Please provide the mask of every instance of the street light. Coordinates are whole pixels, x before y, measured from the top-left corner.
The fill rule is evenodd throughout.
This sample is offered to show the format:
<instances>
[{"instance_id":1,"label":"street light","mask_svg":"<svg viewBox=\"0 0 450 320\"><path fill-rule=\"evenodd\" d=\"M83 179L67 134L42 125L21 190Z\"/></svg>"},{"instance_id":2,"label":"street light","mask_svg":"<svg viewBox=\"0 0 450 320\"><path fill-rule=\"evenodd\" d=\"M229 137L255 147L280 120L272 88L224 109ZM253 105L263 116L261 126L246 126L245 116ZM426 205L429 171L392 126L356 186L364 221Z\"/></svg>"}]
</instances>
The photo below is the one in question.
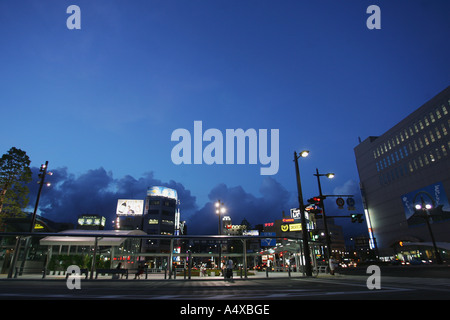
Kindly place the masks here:
<instances>
[{"instance_id":1,"label":"street light","mask_svg":"<svg viewBox=\"0 0 450 320\"><path fill-rule=\"evenodd\" d=\"M433 205L426 203L425 202L422 196L421 197L421 202L420 204L416 204L415 207L416 211L422 211L423 215L419 216L425 219L431 238L436 259L437 264L441 264L443 263L439 252L437 248L434 236L429 222L431 215L429 214L429 210L433 209Z\"/></svg>"},{"instance_id":2,"label":"street light","mask_svg":"<svg viewBox=\"0 0 450 320\"><path fill-rule=\"evenodd\" d=\"M45 164L41 165L40 170L39 177L41 180L37 182L40 184L36 201L34 210L31 221L30 227L29 231L33 233L35 224L38 205L43 185L44 185L44 180L46 175L52 175L52 172L47 172L48 164L47 160ZM8 275L8 278L11 278L14 269L18 258L19 251L21 239L19 235L16 240L16 243L13 257ZM24 254L24 258L22 262L22 268L27 258L31 243L31 237L27 237L25 243ZM45 185L50 186L50 182Z\"/></svg>"},{"instance_id":3,"label":"street light","mask_svg":"<svg viewBox=\"0 0 450 320\"><path fill-rule=\"evenodd\" d=\"M221 224L221 212L222 214L226 212L226 208L223 205L225 204L219 200L215 203L216 209L216 214L218 214L219 221L218 222L218 235L221 235L222 231Z\"/></svg>"},{"instance_id":4,"label":"street light","mask_svg":"<svg viewBox=\"0 0 450 320\"><path fill-rule=\"evenodd\" d=\"M226 212L226 208L223 205L225 204L219 200L215 203L216 210L216 214L218 214L218 234L220 237L222 232L221 223L221 213L225 213ZM221 251L222 247L220 239L219 242L219 248L218 265L217 263L219 269L221 269Z\"/></svg>"},{"instance_id":5,"label":"street light","mask_svg":"<svg viewBox=\"0 0 450 320\"><path fill-rule=\"evenodd\" d=\"M324 198L322 192L321 186L320 179L321 176L325 176L330 179L334 178L336 174L332 173L320 174L317 168L316 169L316 174L313 175L317 177L318 186L319 190L320 204L321 209L322 207L322 216L324 227L325 233L325 237L327 249L326 251L327 253L327 258L328 262L331 256L331 241L329 233L328 228L325 212L324 204L323 200Z\"/></svg>"},{"instance_id":6,"label":"street light","mask_svg":"<svg viewBox=\"0 0 450 320\"><path fill-rule=\"evenodd\" d=\"M46 175L51 175L54 173L50 172L47 172L48 165L48 161L46 161L46 163L40 167L40 172L38 176L42 179L41 180L37 182L40 184L36 201L31 223L30 228L30 232L33 232L35 224L37 211L38 206L43 185L44 185L44 180ZM51 184L52 183L48 182L45 184L48 188Z\"/></svg>"},{"instance_id":7,"label":"street light","mask_svg":"<svg viewBox=\"0 0 450 320\"><path fill-rule=\"evenodd\" d=\"M303 198L301 186L300 175L298 161L300 157L304 158L309 155L309 151L305 150L301 151L299 155L294 150L294 158L296 173L297 184L298 194L299 208L301 217L302 233L302 237L304 250L305 266L305 272L306 276L312 276L311 260L310 253L308 237L309 234L307 228L305 214L305 207L303 202Z\"/></svg>"}]
</instances>

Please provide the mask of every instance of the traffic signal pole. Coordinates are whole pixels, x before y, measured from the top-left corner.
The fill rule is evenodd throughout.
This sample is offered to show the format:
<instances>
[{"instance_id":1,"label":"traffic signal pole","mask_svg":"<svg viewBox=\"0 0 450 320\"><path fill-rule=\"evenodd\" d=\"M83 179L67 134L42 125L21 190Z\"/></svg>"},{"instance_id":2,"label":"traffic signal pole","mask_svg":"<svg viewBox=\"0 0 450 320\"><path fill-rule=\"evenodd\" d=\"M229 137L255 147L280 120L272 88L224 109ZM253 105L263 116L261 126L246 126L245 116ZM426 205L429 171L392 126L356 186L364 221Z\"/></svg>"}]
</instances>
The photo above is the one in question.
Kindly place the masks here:
<instances>
[{"instance_id":1,"label":"traffic signal pole","mask_svg":"<svg viewBox=\"0 0 450 320\"><path fill-rule=\"evenodd\" d=\"M319 188L320 206L322 210L322 218L324 226L327 250L326 249L327 255L327 264L330 259L331 255L331 242L330 235L328 230L327 219L325 212L324 203L324 198L325 198L322 193L321 185L320 180L320 175L318 170L316 167L316 172L315 176L317 177L318 187Z\"/></svg>"}]
</instances>

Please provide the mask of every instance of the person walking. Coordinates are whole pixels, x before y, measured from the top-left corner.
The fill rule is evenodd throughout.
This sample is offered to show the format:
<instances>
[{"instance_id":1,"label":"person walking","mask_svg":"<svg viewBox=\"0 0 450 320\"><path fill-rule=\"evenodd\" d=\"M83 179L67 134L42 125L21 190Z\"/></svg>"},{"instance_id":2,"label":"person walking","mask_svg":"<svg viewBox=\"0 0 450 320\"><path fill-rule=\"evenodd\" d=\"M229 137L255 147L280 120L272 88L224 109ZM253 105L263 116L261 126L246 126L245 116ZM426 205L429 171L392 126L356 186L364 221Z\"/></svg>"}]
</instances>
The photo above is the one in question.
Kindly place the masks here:
<instances>
[{"instance_id":1,"label":"person walking","mask_svg":"<svg viewBox=\"0 0 450 320\"><path fill-rule=\"evenodd\" d=\"M333 256L331 256L329 260L329 262L330 274L333 275L335 274L336 262Z\"/></svg>"}]
</instances>

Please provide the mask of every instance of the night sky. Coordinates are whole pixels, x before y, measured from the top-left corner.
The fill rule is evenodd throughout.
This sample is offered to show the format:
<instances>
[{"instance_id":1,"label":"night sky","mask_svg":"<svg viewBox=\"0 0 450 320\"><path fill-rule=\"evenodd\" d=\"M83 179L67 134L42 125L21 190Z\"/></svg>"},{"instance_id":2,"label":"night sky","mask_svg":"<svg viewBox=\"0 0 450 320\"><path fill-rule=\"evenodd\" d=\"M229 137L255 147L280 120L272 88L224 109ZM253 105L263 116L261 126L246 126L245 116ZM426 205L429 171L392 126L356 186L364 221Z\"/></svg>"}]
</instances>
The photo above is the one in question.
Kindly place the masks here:
<instances>
[{"instance_id":1,"label":"night sky","mask_svg":"<svg viewBox=\"0 0 450 320\"><path fill-rule=\"evenodd\" d=\"M0 4L0 108L2 115L0 153L5 153L13 146L26 151L32 162L35 181L39 166L47 160L54 175L47 178L53 185L42 192L39 214L55 221L73 221L81 214L99 214L108 217L107 227L111 228L118 198L144 199L148 186L161 185L176 188L180 197L182 219L187 221L189 233L213 234L217 232L217 219L211 203L219 199L224 202L235 225L245 218L253 225L273 221L298 205L293 151L310 150L310 157L299 160L304 199L319 194L314 170L336 173L334 180L321 179L324 194L354 194L358 211L362 212L358 175L353 150L360 139L383 133L450 84L450 2L446 0L415 1L243 0L138 1L98 0L48 1L2 0ZM173 164L171 153L177 142L170 139L175 129L185 129L194 135L194 121L202 121L203 131L213 129L222 133L225 159L225 134L227 129L279 129L279 169L275 175L260 175L261 162L240 164ZM369 29L365 23L371 15L365 12L371 4L381 8L381 29ZM81 29L69 29L65 23L72 14L65 11L73 4L81 8ZM345 223L346 236L364 233L364 225ZM332 198L325 203L328 214L349 214L344 210L338 210ZM38 185L34 181L30 186L30 205L34 205ZM203 149L210 143L203 141Z\"/></svg>"}]
</instances>

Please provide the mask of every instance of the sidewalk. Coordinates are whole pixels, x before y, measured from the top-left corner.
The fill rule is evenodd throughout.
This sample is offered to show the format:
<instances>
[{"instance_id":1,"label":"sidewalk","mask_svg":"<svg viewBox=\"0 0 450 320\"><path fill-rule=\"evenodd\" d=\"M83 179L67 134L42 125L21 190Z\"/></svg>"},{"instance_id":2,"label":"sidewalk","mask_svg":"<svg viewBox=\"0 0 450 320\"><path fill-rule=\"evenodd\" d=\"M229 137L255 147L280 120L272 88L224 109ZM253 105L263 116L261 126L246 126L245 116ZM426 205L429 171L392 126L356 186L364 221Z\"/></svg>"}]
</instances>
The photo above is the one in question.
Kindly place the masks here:
<instances>
[{"instance_id":1,"label":"sidewalk","mask_svg":"<svg viewBox=\"0 0 450 320\"><path fill-rule=\"evenodd\" d=\"M132 271L128 276L128 280L140 281L163 280L174 280L172 281L181 280L197 281L218 280L224 280L224 276L191 276L190 280L186 272L186 275L178 273L175 279L172 274L172 279L169 279L169 273L165 274L164 272L156 273L150 273L141 275L140 279L135 279L135 275ZM266 272L256 272L252 270L250 274L249 273L246 279L244 275L241 276L239 271L233 273L233 280L269 279L274 278L297 278L306 276L301 272L291 272L289 277L288 272L269 272L267 275ZM27 280L66 280L66 274L52 275L48 275L44 278L42 278L42 274L35 273L33 274L28 274L18 275L17 278L12 278L9 280L16 280L20 279ZM112 275L103 275L99 274L96 279L96 275L94 272L93 280L108 280L122 281L127 280L125 276L118 279L113 279ZM334 277L329 274L320 273L318 274L313 274L313 277L328 277L326 276ZM7 274L0 274L0 280L4 279L8 279ZM85 279L85 275L82 275L82 279ZM90 272L87 279L90 279Z\"/></svg>"}]
</instances>

